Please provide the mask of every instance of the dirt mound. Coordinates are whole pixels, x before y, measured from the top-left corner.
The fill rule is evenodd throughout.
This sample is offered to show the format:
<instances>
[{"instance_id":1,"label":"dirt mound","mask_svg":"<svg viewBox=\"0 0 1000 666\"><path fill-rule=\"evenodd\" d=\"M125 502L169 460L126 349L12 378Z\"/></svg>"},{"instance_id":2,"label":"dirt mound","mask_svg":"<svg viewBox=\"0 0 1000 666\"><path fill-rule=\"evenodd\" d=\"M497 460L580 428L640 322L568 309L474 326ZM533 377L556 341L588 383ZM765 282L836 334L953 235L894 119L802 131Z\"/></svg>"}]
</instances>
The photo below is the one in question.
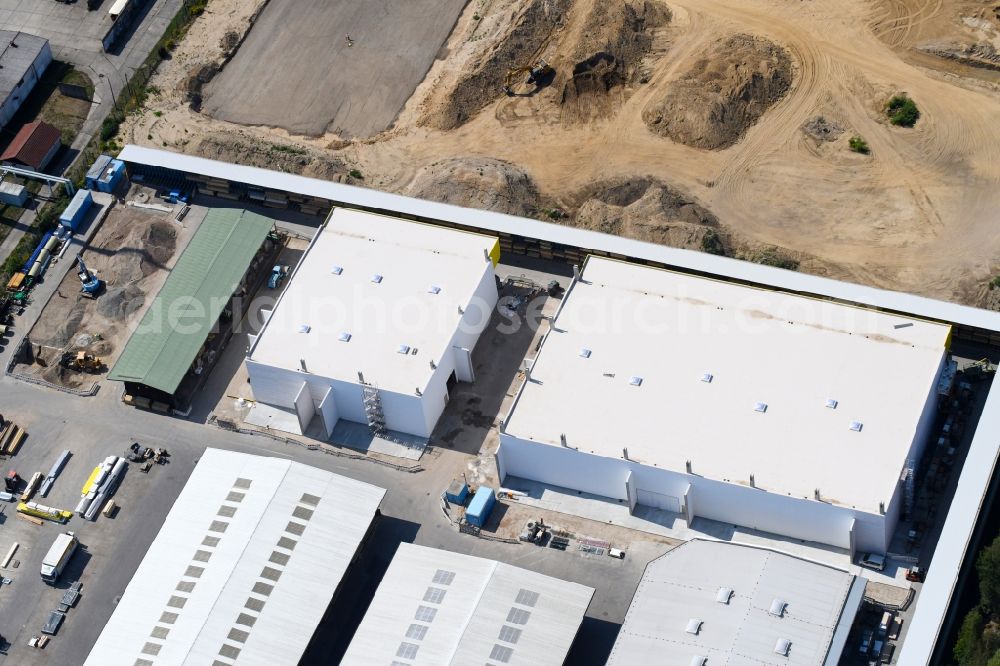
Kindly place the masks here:
<instances>
[{"instance_id":1,"label":"dirt mound","mask_svg":"<svg viewBox=\"0 0 1000 666\"><path fill-rule=\"evenodd\" d=\"M133 283L122 287L109 288L106 293L100 296L97 307L98 313L111 321L124 321L132 314L138 311L145 303L145 292Z\"/></svg>"},{"instance_id":2,"label":"dirt mound","mask_svg":"<svg viewBox=\"0 0 1000 666\"><path fill-rule=\"evenodd\" d=\"M177 232L170 222L155 221L145 225L136 225L110 235L105 247L115 250L99 274L109 287L127 285L139 280L165 265L173 255L175 249Z\"/></svg>"},{"instance_id":3,"label":"dirt mound","mask_svg":"<svg viewBox=\"0 0 1000 666\"><path fill-rule=\"evenodd\" d=\"M643 119L653 132L692 147L715 150L731 146L776 102L786 94L792 82L792 62L786 50L767 40L743 34L737 34L713 45L678 79L665 88L662 100L643 111Z\"/></svg>"},{"instance_id":4,"label":"dirt mound","mask_svg":"<svg viewBox=\"0 0 1000 666\"><path fill-rule=\"evenodd\" d=\"M818 116L811 119L804 124L802 128L804 133L817 141L832 142L837 140L846 131L841 125L822 116Z\"/></svg>"},{"instance_id":5,"label":"dirt mound","mask_svg":"<svg viewBox=\"0 0 1000 666\"><path fill-rule=\"evenodd\" d=\"M567 208L571 212L567 223L580 228L676 247L704 250L719 254L724 253L724 244L719 232L717 218L699 203L665 183L651 178L617 179L597 183L576 194Z\"/></svg>"},{"instance_id":6,"label":"dirt mound","mask_svg":"<svg viewBox=\"0 0 1000 666\"><path fill-rule=\"evenodd\" d=\"M657 30L668 24L672 17L670 10L657 2L646 1L627 3L598 2L594 4L584 23L582 34L573 57L575 62L572 72L562 87L563 119L569 121L586 121L609 115L613 108L609 94L615 88L646 79L648 75L643 66L644 59L653 51Z\"/></svg>"},{"instance_id":7,"label":"dirt mound","mask_svg":"<svg viewBox=\"0 0 1000 666\"><path fill-rule=\"evenodd\" d=\"M987 42L980 42L972 44L953 42L945 43L930 43L919 45L916 50L935 56L956 61L965 65L978 68L1000 71L1000 54L994 44Z\"/></svg>"},{"instance_id":8,"label":"dirt mound","mask_svg":"<svg viewBox=\"0 0 1000 666\"><path fill-rule=\"evenodd\" d=\"M511 20L512 27L481 60L468 75L460 79L447 98L441 109L428 119L429 125L444 130L453 129L465 123L484 108L504 94L503 89L506 76L510 69L533 64L532 60L539 57L553 34L562 24L564 16L572 5L572 0L530 0L525 9Z\"/></svg>"},{"instance_id":9,"label":"dirt mound","mask_svg":"<svg viewBox=\"0 0 1000 666\"><path fill-rule=\"evenodd\" d=\"M521 216L535 216L539 203L538 190L531 178L520 168L508 162L490 158L456 158L435 163L420 170L404 191L408 195L461 206L483 209Z\"/></svg>"},{"instance_id":10,"label":"dirt mound","mask_svg":"<svg viewBox=\"0 0 1000 666\"><path fill-rule=\"evenodd\" d=\"M45 344L55 347L63 347L69 344L70 342L77 334L86 312L86 308L84 302L78 302L70 311L66 317L57 327L49 339L41 341Z\"/></svg>"},{"instance_id":11,"label":"dirt mound","mask_svg":"<svg viewBox=\"0 0 1000 666\"><path fill-rule=\"evenodd\" d=\"M331 180L339 174L346 174L347 168L342 161L299 146L272 143L240 137L223 133L217 133L205 137L200 141L195 152L198 156L244 165Z\"/></svg>"}]
</instances>

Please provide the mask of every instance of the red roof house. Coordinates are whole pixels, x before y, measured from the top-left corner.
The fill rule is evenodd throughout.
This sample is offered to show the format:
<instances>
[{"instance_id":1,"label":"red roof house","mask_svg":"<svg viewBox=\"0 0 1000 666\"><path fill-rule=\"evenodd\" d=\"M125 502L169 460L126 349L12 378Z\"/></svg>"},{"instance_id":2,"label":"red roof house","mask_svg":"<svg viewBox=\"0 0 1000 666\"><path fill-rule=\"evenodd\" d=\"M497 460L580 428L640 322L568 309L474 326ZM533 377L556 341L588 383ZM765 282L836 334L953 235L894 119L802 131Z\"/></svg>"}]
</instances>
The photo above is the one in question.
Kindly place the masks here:
<instances>
[{"instance_id":1,"label":"red roof house","mask_svg":"<svg viewBox=\"0 0 1000 666\"><path fill-rule=\"evenodd\" d=\"M23 126L0 157L0 162L23 167L37 171L43 171L61 147L61 135L60 130L49 124L40 121L36 121Z\"/></svg>"}]
</instances>

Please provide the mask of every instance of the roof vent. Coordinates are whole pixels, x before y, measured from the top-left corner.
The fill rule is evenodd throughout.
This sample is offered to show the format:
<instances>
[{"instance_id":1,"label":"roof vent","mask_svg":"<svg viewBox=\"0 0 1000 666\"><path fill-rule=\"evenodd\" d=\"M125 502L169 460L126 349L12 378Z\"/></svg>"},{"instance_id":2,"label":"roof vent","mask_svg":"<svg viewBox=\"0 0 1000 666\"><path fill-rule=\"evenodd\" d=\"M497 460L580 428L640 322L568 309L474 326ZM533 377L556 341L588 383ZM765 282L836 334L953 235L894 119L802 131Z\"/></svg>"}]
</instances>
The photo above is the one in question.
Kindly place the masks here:
<instances>
[{"instance_id":1,"label":"roof vent","mask_svg":"<svg viewBox=\"0 0 1000 666\"><path fill-rule=\"evenodd\" d=\"M728 605L733 594L733 590L729 588L724 587L720 587L717 593L716 597L716 601L719 603Z\"/></svg>"},{"instance_id":2,"label":"roof vent","mask_svg":"<svg viewBox=\"0 0 1000 666\"><path fill-rule=\"evenodd\" d=\"M338 336L338 340L342 342L349 342L352 336L350 332L342 331Z\"/></svg>"},{"instance_id":3,"label":"roof vent","mask_svg":"<svg viewBox=\"0 0 1000 666\"><path fill-rule=\"evenodd\" d=\"M705 666L707 661L707 657L701 655L697 655L692 657L690 662L690 666Z\"/></svg>"},{"instance_id":4,"label":"roof vent","mask_svg":"<svg viewBox=\"0 0 1000 666\"><path fill-rule=\"evenodd\" d=\"M410 346L404 344L400 344L397 348L397 353L402 354L409 354L410 350Z\"/></svg>"},{"instance_id":5,"label":"roof vent","mask_svg":"<svg viewBox=\"0 0 1000 666\"><path fill-rule=\"evenodd\" d=\"M693 618L688 621L685 631L694 635L698 635L703 622L702 620Z\"/></svg>"},{"instance_id":6,"label":"roof vent","mask_svg":"<svg viewBox=\"0 0 1000 666\"><path fill-rule=\"evenodd\" d=\"M791 646L791 641L785 638L779 638L776 642L774 649L774 653L787 657Z\"/></svg>"},{"instance_id":7,"label":"roof vent","mask_svg":"<svg viewBox=\"0 0 1000 666\"><path fill-rule=\"evenodd\" d=\"M826 400L825 405L828 408L832 409L836 409L838 405L838 401L835 399L830 398Z\"/></svg>"},{"instance_id":8,"label":"roof vent","mask_svg":"<svg viewBox=\"0 0 1000 666\"><path fill-rule=\"evenodd\" d=\"M428 287L427 292L431 294L439 294L441 291L441 287L436 285L432 285Z\"/></svg>"},{"instance_id":9,"label":"roof vent","mask_svg":"<svg viewBox=\"0 0 1000 666\"><path fill-rule=\"evenodd\" d=\"M849 426L850 431L859 432L863 429L863 423L859 421L852 421Z\"/></svg>"},{"instance_id":10,"label":"roof vent","mask_svg":"<svg viewBox=\"0 0 1000 666\"><path fill-rule=\"evenodd\" d=\"M639 376L631 376L628 383L632 386L641 386L642 382L643 382L643 378Z\"/></svg>"},{"instance_id":11,"label":"roof vent","mask_svg":"<svg viewBox=\"0 0 1000 666\"><path fill-rule=\"evenodd\" d=\"M587 348L581 348L579 352L579 356L583 358L590 358L593 351Z\"/></svg>"},{"instance_id":12,"label":"roof vent","mask_svg":"<svg viewBox=\"0 0 1000 666\"><path fill-rule=\"evenodd\" d=\"M766 413L768 406L765 402L756 402L754 406L754 411L761 413Z\"/></svg>"},{"instance_id":13,"label":"roof vent","mask_svg":"<svg viewBox=\"0 0 1000 666\"><path fill-rule=\"evenodd\" d=\"M336 275L341 275L343 271L343 267L336 265L331 268L331 274Z\"/></svg>"},{"instance_id":14,"label":"roof vent","mask_svg":"<svg viewBox=\"0 0 1000 666\"><path fill-rule=\"evenodd\" d=\"M298 332L301 333L309 333L311 330L311 326L306 324L301 324L298 328Z\"/></svg>"},{"instance_id":15,"label":"roof vent","mask_svg":"<svg viewBox=\"0 0 1000 666\"><path fill-rule=\"evenodd\" d=\"M772 602L768 611L770 615L778 617L783 617L783 614L787 605L787 604L783 599L779 598L775 598Z\"/></svg>"},{"instance_id":16,"label":"roof vent","mask_svg":"<svg viewBox=\"0 0 1000 666\"><path fill-rule=\"evenodd\" d=\"M380 284L383 280L383 276L380 274L374 274L371 278L371 282L376 284Z\"/></svg>"},{"instance_id":17,"label":"roof vent","mask_svg":"<svg viewBox=\"0 0 1000 666\"><path fill-rule=\"evenodd\" d=\"M713 380L714 376L710 373L705 373L701 374L700 380L703 382L707 383L711 383Z\"/></svg>"}]
</instances>

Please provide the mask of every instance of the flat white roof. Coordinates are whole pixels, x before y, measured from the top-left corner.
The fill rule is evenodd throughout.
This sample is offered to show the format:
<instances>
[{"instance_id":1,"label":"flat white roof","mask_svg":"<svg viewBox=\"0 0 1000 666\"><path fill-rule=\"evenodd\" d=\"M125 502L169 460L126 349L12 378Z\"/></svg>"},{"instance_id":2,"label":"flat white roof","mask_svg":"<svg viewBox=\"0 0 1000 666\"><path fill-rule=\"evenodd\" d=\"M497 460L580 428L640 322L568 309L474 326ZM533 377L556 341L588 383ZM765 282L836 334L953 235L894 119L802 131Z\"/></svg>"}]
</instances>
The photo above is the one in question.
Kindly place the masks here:
<instances>
[{"instance_id":1,"label":"flat white roof","mask_svg":"<svg viewBox=\"0 0 1000 666\"><path fill-rule=\"evenodd\" d=\"M404 543L400 545L343 659L341 665L396 664L438 666L464 666L468 664L502 664L532 666L562 666L595 590L496 561Z\"/></svg>"},{"instance_id":2,"label":"flat white roof","mask_svg":"<svg viewBox=\"0 0 1000 666\"><path fill-rule=\"evenodd\" d=\"M645 570L609 658L607 666L631 666L635 664L690 664L695 656L707 657L708 664L798 666L823 666L855 577L846 572L772 551L731 543L690 540L651 562ZM787 658L773 651L781 638L790 642ZM847 607L846 620L850 624L860 602L860 594L852 597L855 608ZM733 591L727 604L717 600L721 587ZM691 619L702 621L697 635L686 630ZM781 617L771 613L772 606L782 609Z\"/></svg>"},{"instance_id":3,"label":"flat white roof","mask_svg":"<svg viewBox=\"0 0 1000 666\"><path fill-rule=\"evenodd\" d=\"M371 523L386 490L288 460L209 449L202 456L85 663L92 666L164 664L262 664L295 663L301 657Z\"/></svg>"},{"instance_id":4,"label":"flat white roof","mask_svg":"<svg viewBox=\"0 0 1000 666\"><path fill-rule=\"evenodd\" d=\"M263 364L298 371L304 359L309 373L356 384L361 370L366 380L384 389L410 393L425 387L433 372L429 362L439 363L462 320L464 310L474 306L473 297L499 248L496 238L337 207L308 249L250 353L250 359ZM339 339L343 333L350 337L345 342Z\"/></svg>"},{"instance_id":5,"label":"flat white roof","mask_svg":"<svg viewBox=\"0 0 1000 666\"><path fill-rule=\"evenodd\" d=\"M810 498L818 487L825 500L874 512L892 496L937 374L951 330L946 325L599 258L590 257L580 280L570 289L504 427L506 434L558 447L563 433L570 448L620 459L626 446L631 460L682 472L690 459L695 473L714 479L747 484L752 473L759 488Z\"/></svg>"}]
</instances>

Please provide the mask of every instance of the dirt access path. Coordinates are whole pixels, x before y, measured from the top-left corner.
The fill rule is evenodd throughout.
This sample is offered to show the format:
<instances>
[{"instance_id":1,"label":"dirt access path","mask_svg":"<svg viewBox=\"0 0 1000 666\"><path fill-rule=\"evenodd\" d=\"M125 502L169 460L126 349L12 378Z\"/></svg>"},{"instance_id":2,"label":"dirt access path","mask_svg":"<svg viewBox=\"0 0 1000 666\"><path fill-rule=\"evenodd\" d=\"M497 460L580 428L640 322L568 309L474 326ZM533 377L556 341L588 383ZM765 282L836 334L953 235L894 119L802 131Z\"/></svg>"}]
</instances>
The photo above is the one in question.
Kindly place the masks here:
<instances>
[{"instance_id":1,"label":"dirt access path","mask_svg":"<svg viewBox=\"0 0 1000 666\"><path fill-rule=\"evenodd\" d=\"M659 180L710 211L729 235L750 242L777 246L803 258L801 269L838 278L966 302L976 301L986 278L999 270L1000 235L995 232L1000 186L1000 93L990 70L969 68L915 50L925 39L965 34L974 4L947 0L850 0L789 4L781 0L677 0L666 4L670 20L653 29L647 53L601 80L605 94L597 111L564 113L567 85L585 45L594 42L591 17L604 6L600 0L473 0L462 14L444 50L389 131L366 140L345 141L342 136L296 137L277 129L235 126L189 110L182 85L190 65L221 57L221 47L201 37L252 14L257 1L215 0L160 75L169 83L150 105L162 116L139 116L125 128L126 140L225 159L225 144L239 144L241 159L269 167L268 157L297 151L293 166L307 174L321 172L331 162L363 172L366 186L404 192L443 164L454 174L456 160L491 160L489 176L501 184L513 181L493 173L499 163L514 170L513 180L531 179L524 191L537 192L540 211L565 204L598 181L643 177ZM718 150L695 148L652 133L643 115L676 91L672 84L688 75L709 47L740 33L763 39L786 50L793 70L790 87L731 146ZM434 119L465 78L478 74L485 59L528 58L531 51L511 49L506 41L522 16L540 2L563 10L541 51L556 71L555 80L537 93L506 97L500 92L446 130ZM891 127L881 112L887 98L906 91L920 106L921 118L913 129ZM801 130L820 115L846 130L835 141L819 141ZM735 62L714 68L737 84L757 63ZM848 151L847 140L862 135L871 147L870 156ZM980 12L973 17L978 33L988 32L996 18ZM424 197L462 199L445 191L439 194L421 185ZM482 91L488 94L498 75L486 71ZM610 35L600 35L611 53L617 48ZM482 168L465 169L473 181ZM676 234L652 234L668 241ZM543 42L534 33L523 39Z\"/></svg>"}]
</instances>

